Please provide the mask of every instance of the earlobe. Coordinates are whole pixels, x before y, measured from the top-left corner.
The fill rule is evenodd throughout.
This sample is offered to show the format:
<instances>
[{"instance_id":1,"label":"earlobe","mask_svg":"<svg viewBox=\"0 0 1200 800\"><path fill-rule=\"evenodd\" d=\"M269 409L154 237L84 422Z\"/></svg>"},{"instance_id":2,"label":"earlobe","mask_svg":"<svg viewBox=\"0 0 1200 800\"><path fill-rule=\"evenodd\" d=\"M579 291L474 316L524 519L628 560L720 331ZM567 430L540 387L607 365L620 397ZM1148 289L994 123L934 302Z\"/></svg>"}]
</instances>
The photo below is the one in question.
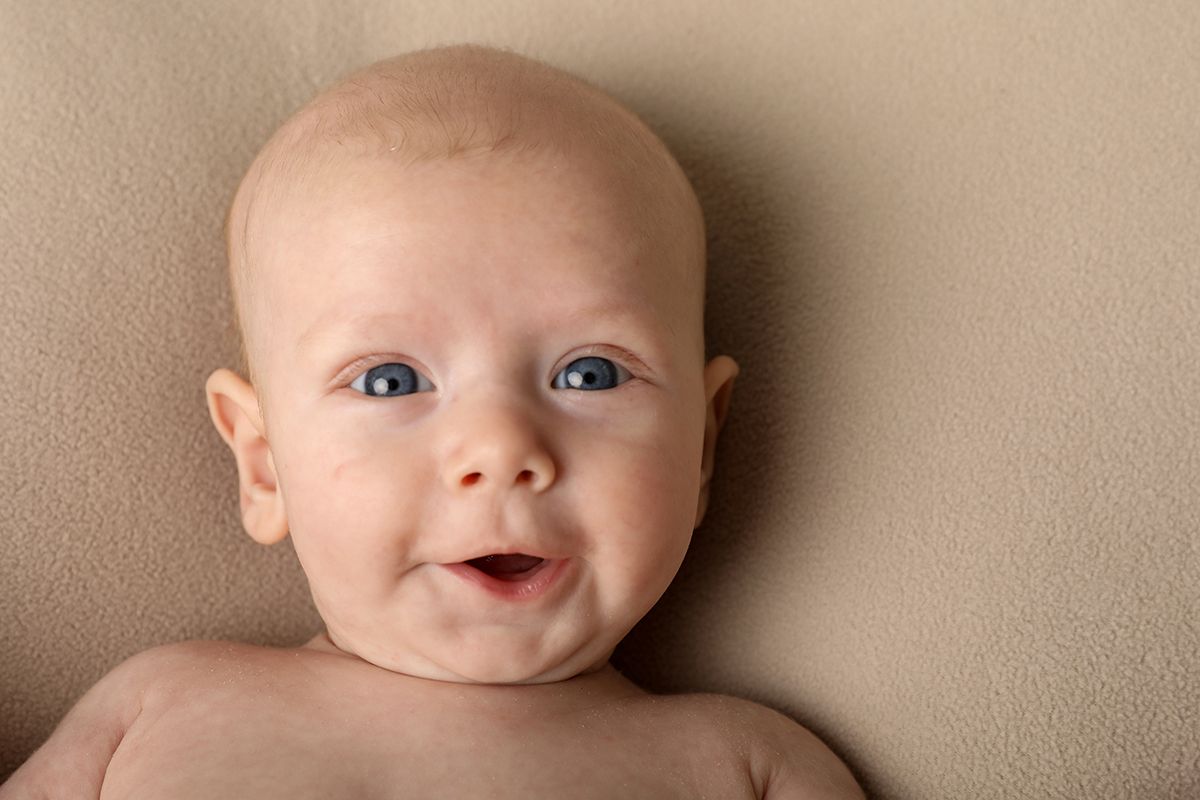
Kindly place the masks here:
<instances>
[{"instance_id":1,"label":"earlobe","mask_svg":"<svg viewBox=\"0 0 1200 800\"><path fill-rule=\"evenodd\" d=\"M218 432L235 456L238 472L240 509L244 528L259 543L269 545L282 540L288 533L285 508L279 487L273 457L267 441L255 391L252 386L235 373L227 369L218 369L211 374L206 383L206 396L211 419Z\"/></svg>"},{"instance_id":2,"label":"earlobe","mask_svg":"<svg viewBox=\"0 0 1200 800\"><path fill-rule=\"evenodd\" d=\"M737 364L732 358L722 355L711 360L704 369L704 390L707 403L706 420L703 444L701 470L701 482L694 527L699 527L706 512L711 480L714 468L716 440L728 414L734 381L740 370Z\"/></svg>"}]
</instances>

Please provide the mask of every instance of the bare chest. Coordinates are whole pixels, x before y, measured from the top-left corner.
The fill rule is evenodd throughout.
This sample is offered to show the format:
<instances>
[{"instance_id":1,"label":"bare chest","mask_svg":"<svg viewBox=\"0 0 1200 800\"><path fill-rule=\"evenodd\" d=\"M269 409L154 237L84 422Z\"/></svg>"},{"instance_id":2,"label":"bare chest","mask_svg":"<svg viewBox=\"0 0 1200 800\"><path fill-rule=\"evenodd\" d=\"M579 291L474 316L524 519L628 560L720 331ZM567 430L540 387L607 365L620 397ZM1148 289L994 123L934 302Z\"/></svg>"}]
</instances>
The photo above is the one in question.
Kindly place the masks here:
<instances>
[{"instance_id":1,"label":"bare chest","mask_svg":"<svg viewBox=\"0 0 1200 800\"><path fill-rule=\"evenodd\" d=\"M384 696L364 704L362 695L339 697L326 686L307 691L255 681L181 697L140 716L115 753L105 779L101 800L148 797L304 800L309 797L402 800L426 798L581 798L754 798L745 758L681 699L650 697L564 713L541 713L537 706L472 707L470 703L435 706L428 697Z\"/></svg>"}]
</instances>

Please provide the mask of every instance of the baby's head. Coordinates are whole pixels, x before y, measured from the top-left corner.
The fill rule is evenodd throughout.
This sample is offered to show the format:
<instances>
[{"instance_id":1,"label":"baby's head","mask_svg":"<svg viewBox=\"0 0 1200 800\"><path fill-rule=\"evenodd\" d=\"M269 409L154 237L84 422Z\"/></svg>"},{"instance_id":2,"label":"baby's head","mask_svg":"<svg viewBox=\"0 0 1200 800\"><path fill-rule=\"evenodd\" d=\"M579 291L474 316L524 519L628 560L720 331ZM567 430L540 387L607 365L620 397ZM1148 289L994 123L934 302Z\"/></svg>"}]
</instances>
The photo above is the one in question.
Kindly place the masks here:
<instances>
[{"instance_id":1,"label":"baby's head","mask_svg":"<svg viewBox=\"0 0 1200 800\"><path fill-rule=\"evenodd\" d=\"M701 209L684 174L659 139L634 115L595 87L538 62L505 52L467 46L424 51L377 63L342 80L296 113L266 144L239 187L227 223L230 269L249 383L230 370L216 370L207 383L210 415L238 461L242 522L255 541L271 544L290 535L331 641L344 651L390 670L444 681L543 684L596 670L671 583L705 509L717 435L738 367L724 355L705 363L703 324L705 240Z\"/></svg>"}]
</instances>

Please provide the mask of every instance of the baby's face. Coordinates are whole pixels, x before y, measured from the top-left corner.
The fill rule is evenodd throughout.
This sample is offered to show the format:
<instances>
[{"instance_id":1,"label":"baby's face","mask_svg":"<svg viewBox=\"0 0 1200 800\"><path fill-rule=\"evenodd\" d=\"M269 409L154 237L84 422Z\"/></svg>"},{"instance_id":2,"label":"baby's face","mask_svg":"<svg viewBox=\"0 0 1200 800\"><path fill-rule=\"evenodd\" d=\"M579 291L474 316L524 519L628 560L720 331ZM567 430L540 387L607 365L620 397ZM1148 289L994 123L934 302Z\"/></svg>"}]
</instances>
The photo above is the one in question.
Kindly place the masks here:
<instances>
[{"instance_id":1,"label":"baby's face","mask_svg":"<svg viewBox=\"0 0 1200 800\"><path fill-rule=\"evenodd\" d=\"M646 242L621 180L611 171L541 154L520 158L425 163L403 168L363 160L323 196L294 204L267 224L270 253L258 304L269 446L290 534L331 640L341 648L387 669L440 680L517 684L559 680L603 667L613 648L662 595L681 563L697 520L707 403L725 376L705 371L697 289L695 233L664 229ZM464 561L515 552L545 559L527 577L498 581Z\"/></svg>"}]
</instances>

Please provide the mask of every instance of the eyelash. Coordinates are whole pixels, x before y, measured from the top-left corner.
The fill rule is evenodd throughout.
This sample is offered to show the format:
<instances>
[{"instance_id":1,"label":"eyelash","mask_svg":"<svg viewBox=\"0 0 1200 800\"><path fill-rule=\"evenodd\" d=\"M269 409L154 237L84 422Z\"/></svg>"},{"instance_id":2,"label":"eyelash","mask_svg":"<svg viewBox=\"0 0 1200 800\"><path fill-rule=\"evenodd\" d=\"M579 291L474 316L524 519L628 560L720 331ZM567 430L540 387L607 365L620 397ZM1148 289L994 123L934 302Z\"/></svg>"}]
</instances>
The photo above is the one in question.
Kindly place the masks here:
<instances>
[{"instance_id":1,"label":"eyelash","mask_svg":"<svg viewBox=\"0 0 1200 800\"><path fill-rule=\"evenodd\" d=\"M644 362L626 349L613 345L606 345L589 348L562 361L554 370L551 382L568 366L578 360L590 357L603 358L612 362L624 379L618 386L640 376L623 363L622 359L632 362L645 369ZM424 377L424 372L406 359L398 356L380 355L371 355L358 358L341 371L334 382L338 387L347 388L372 368L391 363L403 364Z\"/></svg>"}]
</instances>

